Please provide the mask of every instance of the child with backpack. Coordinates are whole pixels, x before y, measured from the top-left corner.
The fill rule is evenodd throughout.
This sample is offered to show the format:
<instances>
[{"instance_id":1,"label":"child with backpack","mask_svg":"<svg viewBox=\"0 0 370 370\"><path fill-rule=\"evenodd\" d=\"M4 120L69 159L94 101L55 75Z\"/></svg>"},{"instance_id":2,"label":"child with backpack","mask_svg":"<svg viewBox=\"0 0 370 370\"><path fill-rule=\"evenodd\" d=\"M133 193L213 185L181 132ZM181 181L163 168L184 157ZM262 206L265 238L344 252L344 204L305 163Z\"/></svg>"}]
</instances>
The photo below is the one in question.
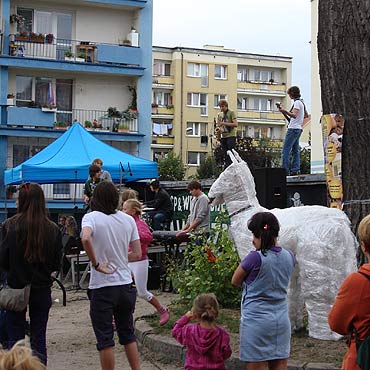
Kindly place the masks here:
<instances>
[{"instance_id":1,"label":"child with backpack","mask_svg":"<svg viewBox=\"0 0 370 370\"><path fill-rule=\"evenodd\" d=\"M231 356L230 338L226 330L216 324L219 307L217 299L213 293L208 294L201 294L195 298L192 309L180 318L176 323L172 331L172 335L180 344L184 345L187 349L185 364L185 370L190 369L209 369L226 370L224 362ZM188 324L192 320L197 322L194 324Z\"/></svg>"},{"instance_id":2,"label":"child with backpack","mask_svg":"<svg viewBox=\"0 0 370 370\"><path fill-rule=\"evenodd\" d=\"M370 334L370 263L365 263L355 272L346 277L339 289L336 299L328 317L329 327L334 331L342 335L351 335L348 342L349 348L343 360L342 370L369 370L370 366L369 346ZM368 215L361 220L358 229L358 237L360 242L360 246L368 261L370 261L370 215Z\"/></svg>"}]
</instances>

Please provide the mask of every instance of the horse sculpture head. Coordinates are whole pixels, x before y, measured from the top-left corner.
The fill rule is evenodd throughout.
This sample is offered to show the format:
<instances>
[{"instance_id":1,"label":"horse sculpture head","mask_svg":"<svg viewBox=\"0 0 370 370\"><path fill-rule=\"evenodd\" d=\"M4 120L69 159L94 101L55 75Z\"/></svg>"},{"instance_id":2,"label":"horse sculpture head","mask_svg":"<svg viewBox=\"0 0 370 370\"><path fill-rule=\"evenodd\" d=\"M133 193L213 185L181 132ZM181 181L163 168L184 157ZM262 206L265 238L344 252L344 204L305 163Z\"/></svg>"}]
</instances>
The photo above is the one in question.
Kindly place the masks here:
<instances>
[{"instance_id":1,"label":"horse sculpture head","mask_svg":"<svg viewBox=\"0 0 370 370\"><path fill-rule=\"evenodd\" d=\"M254 179L246 162L241 159L237 152L235 150L227 152L233 163L227 167L214 182L210 189L208 195L213 205L225 203L229 214L236 212L241 209L250 206L259 206L259 205L256 195Z\"/></svg>"}]
</instances>

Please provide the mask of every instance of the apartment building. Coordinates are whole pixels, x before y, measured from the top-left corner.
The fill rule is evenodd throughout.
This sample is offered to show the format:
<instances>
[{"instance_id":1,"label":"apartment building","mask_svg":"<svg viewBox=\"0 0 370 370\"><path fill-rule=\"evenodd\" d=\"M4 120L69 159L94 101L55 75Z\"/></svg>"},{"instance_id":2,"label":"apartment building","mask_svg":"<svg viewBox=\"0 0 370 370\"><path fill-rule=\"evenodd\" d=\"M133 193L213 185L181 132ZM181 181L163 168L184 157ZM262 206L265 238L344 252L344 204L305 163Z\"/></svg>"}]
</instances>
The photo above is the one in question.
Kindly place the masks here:
<instances>
[{"instance_id":1,"label":"apartment building","mask_svg":"<svg viewBox=\"0 0 370 370\"><path fill-rule=\"evenodd\" d=\"M2 40L0 58L0 99L1 111L0 134L0 185L4 184L4 169L13 168L38 152L61 135L70 124L77 121L84 125L99 139L125 152L149 159L151 142L150 111L152 76L152 0L51 0L47 1L29 0L1 0ZM56 184L45 187L50 207L61 207L52 202L56 199L65 199L64 207L68 208L72 203L74 184ZM1 185L0 213L5 214L4 208L5 188ZM11 209L15 205L8 201L6 207Z\"/></svg>"},{"instance_id":2,"label":"apartment building","mask_svg":"<svg viewBox=\"0 0 370 370\"><path fill-rule=\"evenodd\" d=\"M213 149L216 144L214 134L214 121L218 112L218 100L227 99L230 109L237 112L238 120L238 135L255 139L270 138L282 144L284 137L286 123L276 107L276 103L280 102L285 106L290 106L291 102L286 95L287 88L291 83L291 74L292 58L282 56L262 55L235 51L219 46L206 45L202 49L182 47L167 47L153 46L152 120L152 159L157 160L172 150L181 157L187 168L187 176L193 175L201 162Z\"/></svg>"}]
</instances>

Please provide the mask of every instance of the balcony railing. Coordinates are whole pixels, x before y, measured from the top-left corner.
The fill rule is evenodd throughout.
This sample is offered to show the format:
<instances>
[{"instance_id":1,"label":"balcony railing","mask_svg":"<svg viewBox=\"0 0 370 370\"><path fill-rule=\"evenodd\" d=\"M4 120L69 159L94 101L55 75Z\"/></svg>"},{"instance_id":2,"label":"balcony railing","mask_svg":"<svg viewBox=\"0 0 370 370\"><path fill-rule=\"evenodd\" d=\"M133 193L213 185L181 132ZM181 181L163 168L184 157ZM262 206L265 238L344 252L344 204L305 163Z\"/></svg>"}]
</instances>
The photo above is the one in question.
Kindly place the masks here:
<instances>
[{"instance_id":1,"label":"balcony railing","mask_svg":"<svg viewBox=\"0 0 370 370\"><path fill-rule=\"evenodd\" d=\"M78 121L85 127L89 129L102 130L114 132L117 132L120 126L125 126L129 132L138 132L138 124L137 113L132 115L132 117L121 118L108 116L107 111L97 110L73 109L70 111L63 111L59 110L53 111L43 111L43 108L32 108L12 106L8 108L8 125L17 126L46 127L53 128L54 126L63 127L68 127L74 122Z\"/></svg>"},{"instance_id":2,"label":"balcony railing","mask_svg":"<svg viewBox=\"0 0 370 370\"><path fill-rule=\"evenodd\" d=\"M9 56L18 57L37 58L71 62L102 64L115 64L137 66L142 65L141 54L141 49L137 47L133 47L125 45L102 43L87 41L54 38L51 34L50 38L39 36L38 38L35 36L16 34L9 35Z\"/></svg>"}]
</instances>

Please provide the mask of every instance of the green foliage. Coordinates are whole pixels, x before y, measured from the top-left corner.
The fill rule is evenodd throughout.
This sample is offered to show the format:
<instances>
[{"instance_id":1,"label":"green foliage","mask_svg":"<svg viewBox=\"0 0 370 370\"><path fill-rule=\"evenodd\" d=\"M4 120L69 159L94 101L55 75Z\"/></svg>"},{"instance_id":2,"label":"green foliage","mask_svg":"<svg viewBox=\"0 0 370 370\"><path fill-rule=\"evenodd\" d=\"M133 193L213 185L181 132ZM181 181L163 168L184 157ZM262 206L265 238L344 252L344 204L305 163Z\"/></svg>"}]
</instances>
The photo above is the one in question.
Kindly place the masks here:
<instances>
[{"instance_id":1,"label":"green foliage","mask_svg":"<svg viewBox=\"0 0 370 370\"><path fill-rule=\"evenodd\" d=\"M280 142L265 138L263 138L256 140L250 137L243 137L245 138L238 137L235 148L243 160L246 161L251 170L258 167L265 167L269 168L274 167L279 167L281 164L281 153ZM215 147L214 155L218 165L224 167L224 160L221 146Z\"/></svg>"},{"instance_id":2,"label":"green foliage","mask_svg":"<svg viewBox=\"0 0 370 370\"><path fill-rule=\"evenodd\" d=\"M212 231L207 243L196 243L196 239L189 243L184 253L185 265L177 268L172 264L171 269L168 273L172 277L174 286L183 300L192 302L199 293L213 292L217 297L222 307L239 308L241 291L231 285L231 278L240 261L232 241L228 238L228 228L226 227L227 218L226 213L222 212L216 219L216 224Z\"/></svg>"},{"instance_id":3,"label":"green foliage","mask_svg":"<svg viewBox=\"0 0 370 370\"><path fill-rule=\"evenodd\" d=\"M311 153L310 149L308 149L304 148L300 150L300 170L301 174L310 174L311 166Z\"/></svg>"},{"instance_id":4,"label":"green foliage","mask_svg":"<svg viewBox=\"0 0 370 370\"><path fill-rule=\"evenodd\" d=\"M207 156L204 161L202 161L199 167L198 167L196 176L198 179L202 179L217 178L220 174L222 171L222 169L217 163L214 156Z\"/></svg>"},{"instance_id":5,"label":"green foliage","mask_svg":"<svg viewBox=\"0 0 370 370\"><path fill-rule=\"evenodd\" d=\"M159 180L166 181L180 181L184 179L185 169L184 165L180 157L181 156L176 156L171 150L166 157L158 161L158 166Z\"/></svg>"}]
</instances>

